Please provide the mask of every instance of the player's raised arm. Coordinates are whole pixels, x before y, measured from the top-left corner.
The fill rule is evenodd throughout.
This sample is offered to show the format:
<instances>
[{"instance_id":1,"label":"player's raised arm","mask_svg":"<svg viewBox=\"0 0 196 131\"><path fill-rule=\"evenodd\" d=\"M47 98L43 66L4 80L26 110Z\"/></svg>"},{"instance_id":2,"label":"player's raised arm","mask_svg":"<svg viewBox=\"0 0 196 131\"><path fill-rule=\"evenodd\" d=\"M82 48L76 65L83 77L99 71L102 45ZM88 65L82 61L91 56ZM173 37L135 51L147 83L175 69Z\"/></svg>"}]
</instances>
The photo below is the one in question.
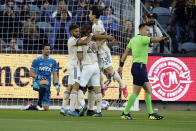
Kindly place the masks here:
<instances>
[{"instance_id":1,"label":"player's raised arm","mask_svg":"<svg viewBox=\"0 0 196 131\"><path fill-rule=\"evenodd\" d=\"M114 37L110 35L104 34L94 34L93 37L93 39L103 39L110 40L110 41L114 40Z\"/></svg>"}]
</instances>

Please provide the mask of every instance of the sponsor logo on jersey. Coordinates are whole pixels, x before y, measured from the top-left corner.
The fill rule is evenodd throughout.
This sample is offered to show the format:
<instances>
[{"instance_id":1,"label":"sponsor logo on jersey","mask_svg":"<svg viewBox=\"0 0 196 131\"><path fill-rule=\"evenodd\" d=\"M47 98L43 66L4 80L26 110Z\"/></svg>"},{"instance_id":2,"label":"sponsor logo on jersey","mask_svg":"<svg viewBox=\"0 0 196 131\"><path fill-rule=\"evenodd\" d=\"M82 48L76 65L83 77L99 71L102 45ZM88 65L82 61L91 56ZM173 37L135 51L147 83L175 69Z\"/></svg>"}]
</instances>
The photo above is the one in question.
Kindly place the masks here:
<instances>
[{"instance_id":1,"label":"sponsor logo on jersey","mask_svg":"<svg viewBox=\"0 0 196 131\"><path fill-rule=\"evenodd\" d=\"M39 67L39 69L37 70L42 71L46 71L51 72L51 68L47 66L43 66L45 67Z\"/></svg>"}]
</instances>

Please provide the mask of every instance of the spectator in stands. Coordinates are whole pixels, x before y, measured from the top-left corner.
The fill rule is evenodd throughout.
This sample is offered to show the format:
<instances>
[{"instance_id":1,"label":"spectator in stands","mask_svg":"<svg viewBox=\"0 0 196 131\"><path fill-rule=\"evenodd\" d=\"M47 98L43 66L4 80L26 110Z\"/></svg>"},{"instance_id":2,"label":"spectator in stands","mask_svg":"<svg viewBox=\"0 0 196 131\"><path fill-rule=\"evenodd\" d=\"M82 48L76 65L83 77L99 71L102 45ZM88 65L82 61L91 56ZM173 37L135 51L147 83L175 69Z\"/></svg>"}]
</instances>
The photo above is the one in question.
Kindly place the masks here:
<instances>
[{"instance_id":1,"label":"spectator in stands","mask_svg":"<svg viewBox=\"0 0 196 131\"><path fill-rule=\"evenodd\" d=\"M13 0L6 0L6 2L7 6L11 8L17 16L18 14L19 16L19 7L17 6L15 1Z\"/></svg>"},{"instance_id":2,"label":"spectator in stands","mask_svg":"<svg viewBox=\"0 0 196 131\"><path fill-rule=\"evenodd\" d=\"M41 50L41 47L44 42L45 44L45 41L43 41L47 38L43 35L40 35L36 28L35 23L29 22L25 22L23 27L24 33L23 48L25 50L32 51Z\"/></svg>"},{"instance_id":3,"label":"spectator in stands","mask_svg":"<svg viewBox=\"0 0 196 131\"><path fill-rule=\"evenodd\" d=\"M169 9L172 14L174 14L174 12L176 9L176 8L181 6L184 5L185 1L186 0L173 0L173 1L170 6Z\"/></svg>"},{"instance_id":4,"label":"spectator in stands","mask_svg":"<svg viewBox=\"0 0 196 131\"><path fill-rule=\"evenodd\" d=\"M59 12L58 12L56 17L54 19L51 14L48 10L45 9L48 7L48 2L45 2L44 5L44 10L45 14L48 19L49 22L54 26L53 31L50 36L49 42L52 49L62 50L66 51L68 50L67 45L67 41L70 36L69 30L69 26L73 23L76 23L80 17L82 13L82 11L84 7L80 8L75 16L71 19L68 14L67 12L67 8L65 9L63 9Z\"/></svg>"},{"instance_id":5,"label":"spectator in stands","mask_svg":"<svg viewBox=\"0 0 196 131\"><path fill-rule=\"evenodd\" d=\"M109 34L110 33L114 31L118 31L119 30L119 26L120 20L114 13L114 11L112 7L111 6L107 6L106 8L105 6L104 15L99 18L102 20L102 21L104 25L105 31L106 29L108 33L109 30Z\"/></svg>"},{"instance_id":6,"label":"spectator in stands","mask_svg":"<svg viewBox=\"0 0 196 131\"><path fill-rule=\"evenodd\" d=\"M148 14L147 17L146 21L149 25L150 29L150 37L161 37L163 36L161 31L155 24L155 20L157 16L154 12L154 14L150 13L152 14ZM148 53L163 53L164 48L164 44L163 41L159 43L161 44L160 45L156 43L151 43L149 44L149 48Z\"/></svg>"},{"instance_id":7,"label":"spectator in stands","mask_svg":"<svg viewBox=\"0 0 196 131\"><path fill-rule=\"evenodd\" d=\"M175 33L175 38L177 38L172 41L174 41L173 45L174 51L173 51L174 53L178 52L178 45L179 45L186 41L193 42L196 34L195 35L194 29L196 25L194 24L196 23L194 19L195 19L196 15L196 9L194 5L194 0L187 0L186 3L176 8L176 9L171 19L170 28L170 33Z\"/></svg>"},{"instance_id":8,"label":"spectator in stands","mask_svg":"<svg viewBox=\"0 0 196 131\"><path fill-rule=\"evenodd\" d=\"M130 1L126 3L123 3L123 8L122 12L123 16L122 15L123 21L124 22L129 21L133 21L135 17L135 10L132 4L132 0L128 0Z\"/></svg>"},{"instance_id":9,"label":"spectator in stands","mask_svg":"<svg viewBox=\"0 0 196 131\"><path fill-rule=\"evenodd\" d=\"M105 8L105 2L104 4L103 0L89 0L90 7L92 7L94 5L98 6L99 9L102 10ZM82 0L82 1L83 1L84 0Z\"/></svg>"},{"instance_id":10,"label":"spectator in stands","mask_svg":"<svg viewBox=\"0 0 196 131\"><path fill-rule=\"evenodd\" d=\"M147 9L151 12L152 12L153 8L153 2L150 0L145 0L145 3L144 4Z\"/></svg>"},{"instance_id":11,"label":"spectator in stands","mask_svg":"<svg viewBox=\"0 0 196 131\"><path fill-rule=\"evenodd\" d=\"M121 44L120 45L120 51L119 51L121 55L124 51L125 51L126 47L130 40L130 38L132 38L134 32L132 31L134 31L133 28L133 22L129 20L125 20L127 21L123 22L123 27L122 34L119 36L123 37L120 39Z\"/></svg>"},{"instance_id":12,"label":"spectator in stands","mask_svg":"<svg viewBox=\"0 0 196 131\"><path fill-rule=\"evenodd\" d=\"M14 35L16 36L18 32L18 17L14 11L12 6L10 6L6 5L4 10L0 12L1 19L0 20L0 34L1 34L0 38L1 38L6 41Z\"/></svg>"},{"instance_id":13,"label":"spectator in stands","mask_svg":"<svg viewBox=\"0 0 196 131\"><path fill-rule=\"evenodd\" d=\"M55 17L56 17L58 13L59 15L62 10L67 10L69 17L72 17L72 12L68 10L67 6L68 8L68 6L65 1L66 0L59 0L57 10L52 13L52 16ZM74 6L74 5L73 4L73 6Z\"/></svg>"},{"instance_id":14,"label":"spectator in stands","mask_svg":"<svg viewBox=\"0 0 196 131\"><path fill-rule=\"evenodd\" d=\"M89 16L89 4L85 1L87 0L80 0L78 7L79 8L84 7L83 11L82 12L82 16L81 14L80 20L78 20L77 24L81 26L86 23L90 21Z\"/></svg>"},{"instance_id":15,"label":"spectator in stands","mask_svg":"<svg viewBox=\"0 0 196 131\"><path fill-rule=\"evenodd\" d=\"M161 3L160 0L155 0L154 3L153 8L161 7Z\"/></svg>"},{"instance_id":16,"label":"spectator in stands","mask_svg":"<svg viewBox=\"0 0 196 131\"><path fill-rule=\"evenodd\" d=\"M13 38L9 40L8 47L4 50L9 51L19 51L21 49L18 48L17 41L15 38Z\"/></svg>"},{"instance_id":17,"label":"spectator in stands","mask_svg":"<svg viewBox=\"0 0 196 131\"><path fill-rule=\"evenodd\" d=\"M20 21L23 25L25 22L35 22L35 14L33 11L31 14L29 5L26 4L22 6L22 9L20 15Z\"/></svg>"}]
</instances>

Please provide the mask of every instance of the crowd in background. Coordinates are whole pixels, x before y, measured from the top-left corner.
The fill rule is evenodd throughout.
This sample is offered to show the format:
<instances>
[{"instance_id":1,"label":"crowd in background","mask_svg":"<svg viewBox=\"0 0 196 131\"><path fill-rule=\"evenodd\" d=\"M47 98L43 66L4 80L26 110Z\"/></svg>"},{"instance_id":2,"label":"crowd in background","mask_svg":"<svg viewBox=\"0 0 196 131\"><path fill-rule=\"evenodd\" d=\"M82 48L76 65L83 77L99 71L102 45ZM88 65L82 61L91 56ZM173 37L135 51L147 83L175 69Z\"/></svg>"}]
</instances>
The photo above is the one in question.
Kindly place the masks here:
<instances>
[{"instance_id":1,"label":"crowd in background","mask_svg":"<svg viewBox=\"0 0 196 131\"><path fill-rule=\"evenodd\" d=\"M5 0L7 1L1 0L0 3L0 50L12 51L13 50L21 50L34 51L41 50L41 45L46 42L50 44L51 48L55 50L67 51L67 41L70 36L69 31L69 26L74 23L81 25L87 22L90 23L88 15L89 15L89 10L95 3L103 12L100 18L103 21L106 32L112 35L117 39L117 46L111 47L112 54L117 54L122 53L133 34L134 28L134 8L129 3L124 5L122 9L115 9L110 3L108 4L107 0ZM166 9L169 11L170 19L167 19L167 24L163 24L163 29L165 29L172 38L172 53L179 53L180 49L185 42L190 42L194 44L192 45L189 43L188 48L192 48L196 42L196 8L194 0L142 0L149 12L144 12L143 17L145 22L151 21L152 31L152 35L160 35L158 27L153 28L153 22L156 18L161 24L162 20L159 19L159 14L154 13L158 9ZM152 42L149 48L149 53L165 53L169 47L168 43L160 43L159 46L154 46ZM116 10L123 10L119 15ZM132 2L132 0L126 0L128 1Z\"/></svg>"},{"instance_id":2,"label":"crowd in background","mask_svg":"<svg viewBox=\"0 0 196 131\"><path fill-rule=\"evenodd\" d=\"M155 19L157 19L159 23L162 23L162 27L165 29L172 39L172 53L182 53L195 52L196 54L196 1L194 0L143 0L144 4L148 10L150 12L155 14L156 15ZM144 12L144 19L148 18L147 17L147 12ZM168 17L165 16L167 15ZM162 17L163 19L160 18Z\"/></svg>"},{"instance_id":3,"label":"crowd in background","mask_svg":"<svg viewBox=\"0 0 196 131\"><path fill-rule=\"evenodd\" d=\"M89 10L94 4L98 6L103 12L100 18L103 21L106 31L116 37L118 47L112 47L112 52L119 52L120 49L124 49L128 40L133 32L131 20L124 19L122 23L121 19L115 15L113 7L105 4L102 0L44 0L9 0L5 1L1 1L0 10L0 44L0 50L21 50L34 51L41 50L41 44L48 42L53 50L60 50L66 52L67 50L67 41L70 36L69 30L69 26L74 23L81 25L85 23L90 23L89 16ZM15 46L11 46L10 41L14 41Z\"/></svg>"}]
</instances>

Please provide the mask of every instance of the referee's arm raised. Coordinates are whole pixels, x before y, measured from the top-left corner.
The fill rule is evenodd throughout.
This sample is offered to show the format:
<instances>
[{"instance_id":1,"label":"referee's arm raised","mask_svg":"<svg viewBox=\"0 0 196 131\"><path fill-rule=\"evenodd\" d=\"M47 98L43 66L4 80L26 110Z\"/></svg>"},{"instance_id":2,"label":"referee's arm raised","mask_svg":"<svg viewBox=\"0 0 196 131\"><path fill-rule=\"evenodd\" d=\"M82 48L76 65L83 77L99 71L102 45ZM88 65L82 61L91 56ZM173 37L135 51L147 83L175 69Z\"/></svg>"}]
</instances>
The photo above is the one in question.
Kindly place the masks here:
<instances>
[{"instance_id":1,"label":"referee's arm raised","mask_svg":"<svg viewBox=\"0 0 196 131\"><path fill-rule=\"evenodd\" d=\"M151 43L158 43L162 41L169 40L169 37L152 37L151 39Z\"/></svg>"}]
</instances>

